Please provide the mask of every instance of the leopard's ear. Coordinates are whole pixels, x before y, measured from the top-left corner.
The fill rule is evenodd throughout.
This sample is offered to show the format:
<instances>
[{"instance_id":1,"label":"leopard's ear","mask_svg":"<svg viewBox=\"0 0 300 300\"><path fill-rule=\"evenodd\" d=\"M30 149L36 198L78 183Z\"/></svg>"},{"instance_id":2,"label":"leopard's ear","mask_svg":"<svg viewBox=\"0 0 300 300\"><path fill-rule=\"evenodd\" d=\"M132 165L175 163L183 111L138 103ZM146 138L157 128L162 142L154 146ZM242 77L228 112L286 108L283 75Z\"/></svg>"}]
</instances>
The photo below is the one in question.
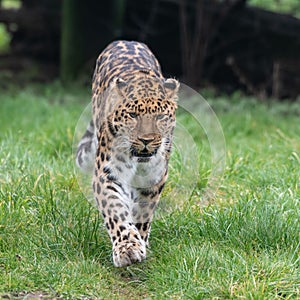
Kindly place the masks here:
<instances>
[{"instance_id":1,"label":"leopard's ear","mask_svg":"<svg viewBox=\"0 0 300 300\"><path fill-rule=\"evenodd\" d=\"M105 100L105 113L108 117L116 108L116 106L120 101L121 100L125 98L125 90L127 86L127 82L120 78L115 78L111 83L109 88L105 91L103 96Z\"/></svg>"},{"instance_id":2,"label":"leopard's ear","mask_svg":"<svg viewBox=\"0 0 300 300\"><path fill-rule=\"evenodd\" d=\"M170 78L165 80L164 85L166 92L168 100L169 99L175 101L178 99L178 92L180 85L180 84L177 80Z\"/></svg>"},{"instance_id":3,"label":"leopard's ear","mask_svg":"<svg viewBox=\"0 0 300 300\"><path fill-rule=\"evenodd\" d=\"M120 78L117 78L115 81L116 87L121 96L125 95L124 94L124 92L127 86L127 82Z\"/></svg>"}]
</instances>

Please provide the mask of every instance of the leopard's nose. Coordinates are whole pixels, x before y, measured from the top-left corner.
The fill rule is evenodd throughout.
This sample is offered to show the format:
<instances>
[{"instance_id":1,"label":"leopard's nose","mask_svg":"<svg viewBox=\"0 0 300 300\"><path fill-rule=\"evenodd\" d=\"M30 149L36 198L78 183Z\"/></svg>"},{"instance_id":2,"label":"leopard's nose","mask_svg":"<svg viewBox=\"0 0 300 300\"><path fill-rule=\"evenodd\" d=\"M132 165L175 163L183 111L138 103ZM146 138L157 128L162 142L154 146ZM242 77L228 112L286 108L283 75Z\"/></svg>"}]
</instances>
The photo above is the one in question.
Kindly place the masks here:
<instances>
[{"instance_id":1,"label":"leopard's nose","mask_svg":"<svg viewBox=\"0 0 300 300\"><path fill-rule=\"evenodd\" d=\"M151 136L141 136L143 137L138 137L138 138L145 146L154 141L155 139L155 137Z\"/></svg>"}]
</instances>

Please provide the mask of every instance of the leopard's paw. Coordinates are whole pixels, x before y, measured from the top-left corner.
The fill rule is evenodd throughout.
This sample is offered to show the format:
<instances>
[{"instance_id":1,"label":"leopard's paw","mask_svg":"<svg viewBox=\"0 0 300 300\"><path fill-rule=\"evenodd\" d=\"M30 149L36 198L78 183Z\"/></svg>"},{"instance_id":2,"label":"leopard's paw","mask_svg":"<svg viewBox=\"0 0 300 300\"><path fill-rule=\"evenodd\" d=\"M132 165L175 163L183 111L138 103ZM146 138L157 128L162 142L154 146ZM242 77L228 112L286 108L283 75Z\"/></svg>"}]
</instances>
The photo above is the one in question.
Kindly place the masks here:
<instances>
[{"instance_id":1,"label":"leopard's paw","mask_svg":"<svg viewBox=\"0 0 300 300\"><path fill-rule=\"evenodd\" d=\"M117 267L123 267L128 266L134 263L143 261L146 257L146 247L145 242L141 239L133 239L131 240L126 240L118 243L113 246L113 257L114 265Z\"/></svg>"}]
</instances>

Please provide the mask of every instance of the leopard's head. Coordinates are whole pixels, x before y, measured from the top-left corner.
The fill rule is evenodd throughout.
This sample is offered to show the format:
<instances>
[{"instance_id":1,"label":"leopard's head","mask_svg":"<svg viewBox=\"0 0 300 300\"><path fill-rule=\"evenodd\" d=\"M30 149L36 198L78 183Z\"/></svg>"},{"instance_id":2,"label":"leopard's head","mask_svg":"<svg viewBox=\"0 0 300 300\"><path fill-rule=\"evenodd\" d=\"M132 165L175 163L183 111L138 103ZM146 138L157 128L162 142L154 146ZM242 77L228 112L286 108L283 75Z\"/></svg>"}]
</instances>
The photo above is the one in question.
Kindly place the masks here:
<instances>
[{"instance_id":1,"label":"leopard's head","mask_svg":"<svg viewBox=\"0 0 300 300\"><path fill-rule=\"evenodd\" d=\"M175 125L175 113L177 106L177 96L179 87L179 83L174 79L164 79L153 77L142 76L137 78L132 79L128 82L120 79L115 79L115 99L118 99L108 119L109 129L113 135L117 136L116 142L116 146L128 152L131 156L141 158L149 158L160 152L165 155L171 151L172 135Z\"/></svg>"}]
</instances>

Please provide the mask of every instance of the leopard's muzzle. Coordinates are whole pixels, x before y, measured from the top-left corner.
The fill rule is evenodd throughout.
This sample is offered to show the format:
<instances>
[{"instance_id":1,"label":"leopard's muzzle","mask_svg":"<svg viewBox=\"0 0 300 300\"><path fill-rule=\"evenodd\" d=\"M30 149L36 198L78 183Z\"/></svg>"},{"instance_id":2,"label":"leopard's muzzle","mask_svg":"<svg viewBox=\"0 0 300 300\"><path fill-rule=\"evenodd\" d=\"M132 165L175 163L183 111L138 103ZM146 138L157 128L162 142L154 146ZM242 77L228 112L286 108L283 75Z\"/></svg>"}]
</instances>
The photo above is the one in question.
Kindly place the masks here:
<instances>
[{"instance_id":1,"label":"leopard's muzzle","mask_svg":"<svg viewBox=\"0 0 300 300\"><path fill-rule=\"evenodd\" d=\"M143 158L148 158L153 156L156 155L159 148L161 144L161 136L158 134L145 134L147 135L138 136L136 140L132 143L131 148L131 152L133 156Z\"/></svg>"}]
</instances>

